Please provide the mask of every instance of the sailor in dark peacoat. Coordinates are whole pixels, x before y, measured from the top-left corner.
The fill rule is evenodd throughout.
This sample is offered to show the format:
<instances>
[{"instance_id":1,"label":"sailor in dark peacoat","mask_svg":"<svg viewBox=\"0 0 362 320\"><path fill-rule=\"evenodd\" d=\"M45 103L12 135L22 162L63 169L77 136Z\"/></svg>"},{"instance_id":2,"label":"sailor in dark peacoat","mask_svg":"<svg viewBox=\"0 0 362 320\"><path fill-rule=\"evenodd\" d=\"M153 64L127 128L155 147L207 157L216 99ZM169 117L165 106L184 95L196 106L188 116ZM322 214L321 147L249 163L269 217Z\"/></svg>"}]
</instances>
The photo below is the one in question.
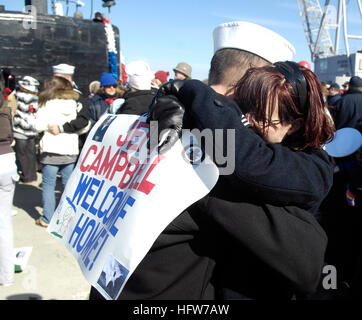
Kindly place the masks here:
<instances>
[{"instance_id":1,"label":"sailor in dark peacoat","mask_svg":"<svg viewBox=\"0 0 362 320\"><path fill-rule=\"evenodd\" d=\"M230 288L246 298L290 298L292 293L309 293L315 290L320 277L327 240L325 234L312 214L302 209L315 209L327 193L332 183L332 169L327 156L322 150L310 153L294 152L280 144L276 145L267 143L240 123L241 113L232 101L218 94L211 89L198 89L198 83L190 79L180 93L184 104L189 104L191 113L198 128L234 128L236 132L236 170L232 176L221 176L216 186L207 197L202 199L178 216L161 234L151 249L130 278L119 298L124 299L216 299L220 288ZM97 291L93 287L91 298L99 298Z\"/></svg>"}]
</instances>

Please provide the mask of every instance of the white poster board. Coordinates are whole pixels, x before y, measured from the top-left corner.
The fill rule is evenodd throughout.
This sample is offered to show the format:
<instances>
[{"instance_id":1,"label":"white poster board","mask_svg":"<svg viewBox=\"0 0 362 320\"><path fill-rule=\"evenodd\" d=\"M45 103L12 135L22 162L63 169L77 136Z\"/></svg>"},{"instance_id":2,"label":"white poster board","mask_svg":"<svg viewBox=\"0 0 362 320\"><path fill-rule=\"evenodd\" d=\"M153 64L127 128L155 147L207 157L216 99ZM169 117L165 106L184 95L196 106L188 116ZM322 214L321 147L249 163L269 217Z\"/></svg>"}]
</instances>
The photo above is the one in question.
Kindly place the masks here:
<instances>
[{"instance_id":1,"label":"white poster board","mask_svg":"<svg viewBox=\"0 0 362 320\"><path fill-rule=\"evenodd\" d=\"M167 225L189 206L207 194L215 185L218 178L218 170L206 154L202 162L194 163L195 153L203 152L197 146L197 142L191 134L184 136L165 155L158 155L156 151L149 154L147 146L149 138L149 126L146 122L146 118L129 115L113 115L105 114L95 125L90 132L76 166L69 179L60 201L47 230L61 241L76 258L85 277L106 299L116 299L119 295L128 279L149 250L154 242ZM190 153L194 155L190 161Z\"/></svg>"}]
</instances>

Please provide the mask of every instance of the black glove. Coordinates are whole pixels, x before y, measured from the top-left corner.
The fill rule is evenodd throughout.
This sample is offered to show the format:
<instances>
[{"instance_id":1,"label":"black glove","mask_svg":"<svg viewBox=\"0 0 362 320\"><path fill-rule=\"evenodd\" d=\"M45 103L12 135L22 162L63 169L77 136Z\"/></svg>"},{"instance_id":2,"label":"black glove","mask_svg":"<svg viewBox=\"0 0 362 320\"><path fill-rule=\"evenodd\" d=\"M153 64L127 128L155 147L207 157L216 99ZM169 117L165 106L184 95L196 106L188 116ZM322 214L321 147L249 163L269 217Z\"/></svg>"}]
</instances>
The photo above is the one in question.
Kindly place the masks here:
<instances>
[{"instance_id":1,"label":"black glove","mask_svg":"<svg viewBox=\"0 0 362 320\"><path fill-rule=\"evenodd\" d=\"M163 130L172 129L172 130L168 132L167 137L158 147L158 152L162 154L169 150L180 137L183 124L183 119L185 111L184 107L174 95L165 95L163 96L156 96L151 104L147 121L150 125L150 140L149 145L151 145L151 148L158 145L162 137L161 134ZM156 130L154 121L157 121L158 129Z\"/></svg>"},{"instance_id":2,"label":"black glove","mask_svg":"<svg viewBox=\"0 0 362 320\"><path fill-rule=\"evenodd\" d=\"M178 93L182 86L184 85L185 81L186 80L181 80L177 79L165 83L160 87L158 91L157 96L169 95L173 95L177 97L178 97Z\"/></svg>"}]
</instances>

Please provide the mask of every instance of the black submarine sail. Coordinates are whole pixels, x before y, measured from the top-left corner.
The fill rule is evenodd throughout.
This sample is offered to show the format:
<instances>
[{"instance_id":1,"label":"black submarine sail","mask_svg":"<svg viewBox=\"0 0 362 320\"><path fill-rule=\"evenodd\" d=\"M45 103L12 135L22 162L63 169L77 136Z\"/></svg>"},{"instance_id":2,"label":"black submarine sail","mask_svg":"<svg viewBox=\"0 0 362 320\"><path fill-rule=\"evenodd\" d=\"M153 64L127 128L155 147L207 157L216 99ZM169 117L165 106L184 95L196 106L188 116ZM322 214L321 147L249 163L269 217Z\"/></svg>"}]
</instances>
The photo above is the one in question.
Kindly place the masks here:
<instances>
[{"instance_id":1,"label":"black submarine sail","mask_svg":"<svg viewBox=\"0 0 362 320\"><path fill-rule=\"evenodd\" d=\"M101 72L110 72L119 78L119 30L104 18L89 20L78 16L72 17L48 14L47 0L24 0L24 12L6 11L5 7L0 5L0 40L1 44L0 57L0 66L2 70L9 69L16 79L26 75L33 76L41 82L52 76L52 66L62 63L66 63L75 66L74 80L83 94L87 97L89 83L100 78Z\"/></svg>"}]
</instances>

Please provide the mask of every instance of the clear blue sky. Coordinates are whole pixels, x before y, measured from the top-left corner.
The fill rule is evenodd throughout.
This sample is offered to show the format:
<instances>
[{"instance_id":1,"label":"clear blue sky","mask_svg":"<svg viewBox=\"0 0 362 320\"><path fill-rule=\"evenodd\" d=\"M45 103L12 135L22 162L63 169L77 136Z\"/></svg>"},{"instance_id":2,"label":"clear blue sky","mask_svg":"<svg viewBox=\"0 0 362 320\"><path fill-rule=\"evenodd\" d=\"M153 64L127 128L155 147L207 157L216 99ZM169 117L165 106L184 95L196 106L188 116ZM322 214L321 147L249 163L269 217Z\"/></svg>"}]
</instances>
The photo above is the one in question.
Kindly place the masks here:
<instances>
[{"instance_id":1,"label":"clear blue sky","mask_svg":"<svg viewBox=\"0 0 362 320\"><path fill-rule=\"evenodd\" d=\"M135 60L146 60L153 71L162 70L169 71L172 78L173 76L172 68L179 62L184 61L189 63L193 68L193 77L202 80L207 78L210 61L213 54L213 44L212 33L214 28L219 24L236 20L243 20L256 23L271 29L289 40L296 49L295 61L305 60L311 62L310 53L298 9L297 0L186 0L179 1L166 0L115 0L117 5L111 8L111 22L119 28L121 50L127 64ZM356 0L347 0L347 6L349 17L348 32L362 35L362 25ZM24 0L0 0L0 4L5 5L6 10L22 10L24 6ZM81 0L85 3L85 7L81 8L84 18L90 19L91 0ZM93 0L94 12L99 11L108 16L108 10L102 7L102 0ZM362 40L352 42L350 49L353 52L362 48ZM68 15L74 15L75 5L71 4ZM48 10L51 14L51 1L48 0ZM337 1L332 0L331 5L336 5ZM324 1L320 0L322 6Z\"/></svg>"}]
</instances>

